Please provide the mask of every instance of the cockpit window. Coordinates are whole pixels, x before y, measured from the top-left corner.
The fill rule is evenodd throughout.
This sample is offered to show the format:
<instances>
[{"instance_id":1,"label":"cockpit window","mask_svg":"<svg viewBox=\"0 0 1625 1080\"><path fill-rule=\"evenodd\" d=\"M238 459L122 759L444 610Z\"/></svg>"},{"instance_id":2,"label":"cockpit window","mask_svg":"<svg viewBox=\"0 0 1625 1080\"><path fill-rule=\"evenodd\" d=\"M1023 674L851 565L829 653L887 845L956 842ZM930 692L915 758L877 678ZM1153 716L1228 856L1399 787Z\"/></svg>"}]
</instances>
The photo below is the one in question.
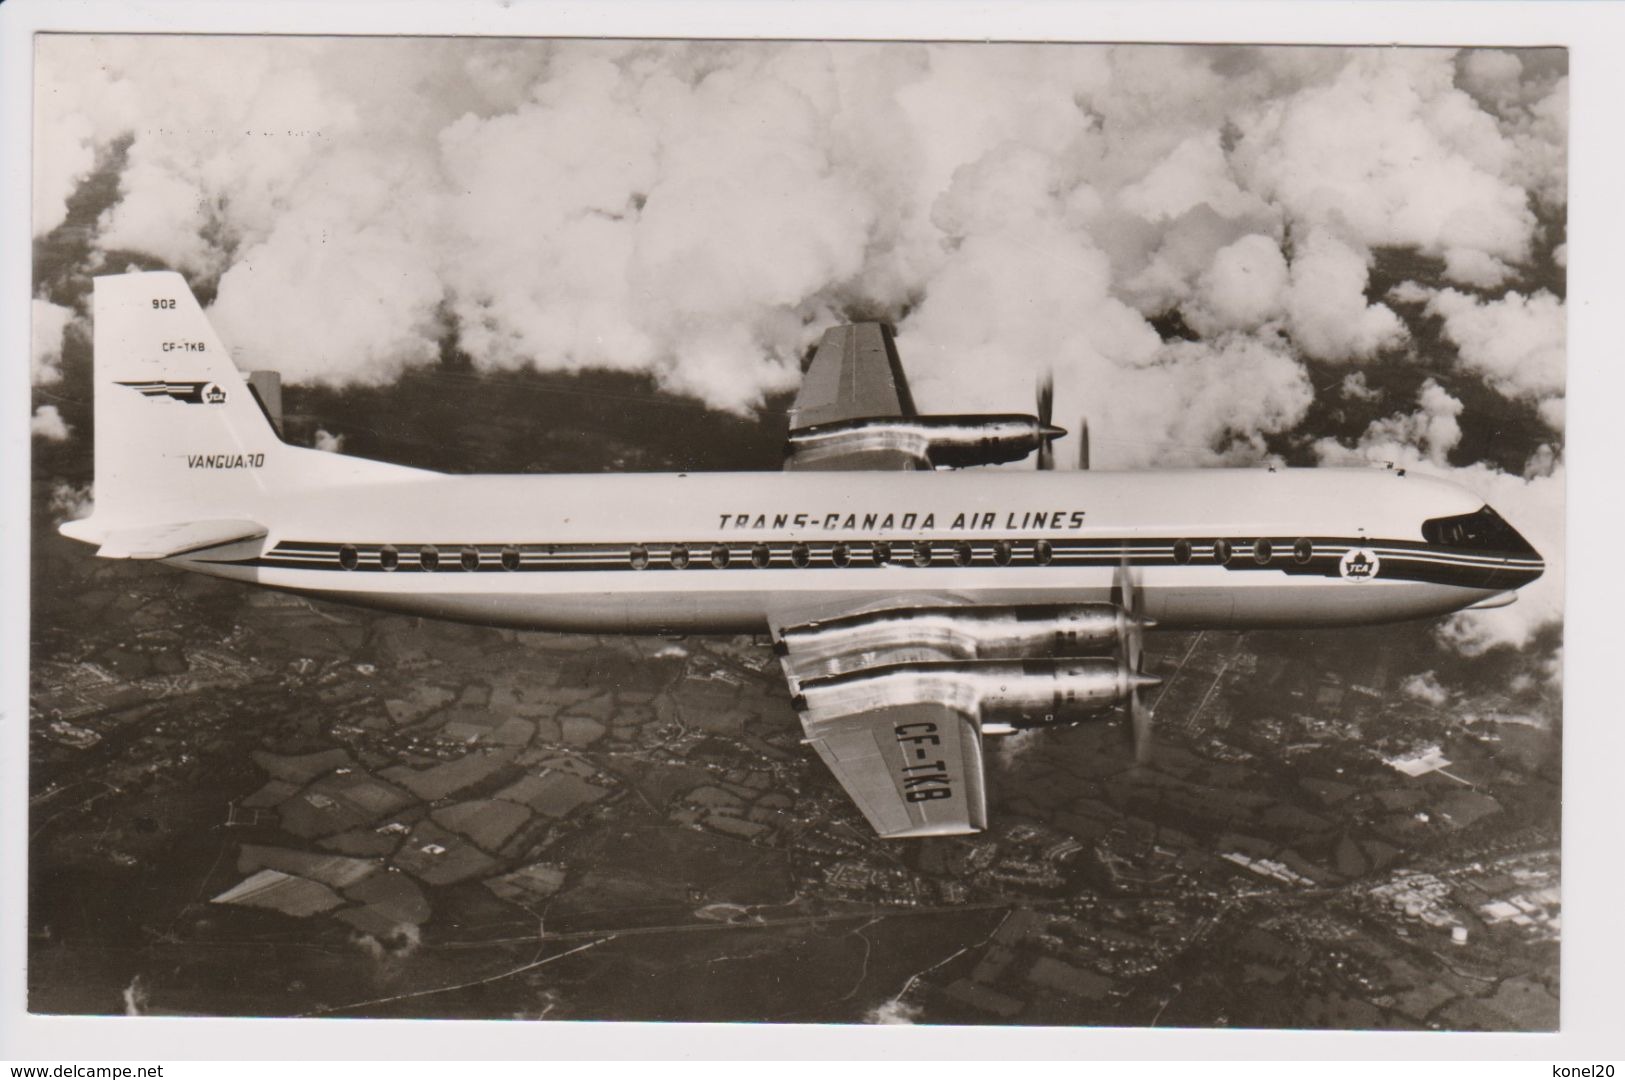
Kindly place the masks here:
<instances>
[{"instance_id":1,"label":"cockpit window","mask_svg":"<svg viewBox=\"0 0 1625 1080\"><path fill-rule=\"evenodd\" d=\"M1504 553L1533 554L1533 547L1488 505L1473 513L1449 517L1430 519L1423 524L1422 531L1425 540L1431 544Z\"/></svg>"}]
</instances>

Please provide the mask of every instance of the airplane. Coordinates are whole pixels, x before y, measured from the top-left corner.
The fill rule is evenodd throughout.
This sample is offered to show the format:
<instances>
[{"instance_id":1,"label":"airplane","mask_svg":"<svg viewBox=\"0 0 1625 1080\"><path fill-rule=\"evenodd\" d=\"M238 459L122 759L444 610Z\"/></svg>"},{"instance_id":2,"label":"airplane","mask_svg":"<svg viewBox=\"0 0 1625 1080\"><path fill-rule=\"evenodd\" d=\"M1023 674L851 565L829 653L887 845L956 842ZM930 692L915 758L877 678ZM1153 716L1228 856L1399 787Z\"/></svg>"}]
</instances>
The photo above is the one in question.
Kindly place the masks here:
<instances>
[{"instance_id":1,"label":"airplane","mask_svg":"<svg viewBox=\"0 0 1625 1080\"><path fill-rule=\"evenodd\" d=\"M882 838L972 834L988 827L983 739L1128 712L1138 763L1150 762L1153 740L1144 631L1357 626L1507 604L1545 569L1537 551L1478 496L1454 484L1390 468L1054 469L1051 393L1041 387L1036 414L922 415L914 407L890 330L877 322L833 327L823 335L792 407L783 472L577 475L450 475L290 445L280 439L280 384L271 372L240 373L179 273L142 271L94 279L95 511L60 528L106 557L154 560L215 577L390 611L511 628L596 633L770 634L806 738ZM1037 454L1036 471L968 468Z\"/></svg>"}]
</instances>

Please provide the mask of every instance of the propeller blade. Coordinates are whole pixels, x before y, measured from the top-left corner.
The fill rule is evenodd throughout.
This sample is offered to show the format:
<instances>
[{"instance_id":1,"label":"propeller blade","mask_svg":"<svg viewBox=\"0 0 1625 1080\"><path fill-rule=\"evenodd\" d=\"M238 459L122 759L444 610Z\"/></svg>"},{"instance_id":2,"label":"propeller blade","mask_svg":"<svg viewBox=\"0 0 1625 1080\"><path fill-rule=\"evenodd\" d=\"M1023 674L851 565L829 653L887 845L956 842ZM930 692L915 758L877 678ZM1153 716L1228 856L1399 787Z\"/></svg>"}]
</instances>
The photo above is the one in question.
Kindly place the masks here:
<instances>
[{"instance_id":1,"label":"propeller blade","mask_svg":"<svg viewBox=\"0 0 1625 1080\"><path fill-rule=\"evenodd\" d=\"M1143 630L1156 624L1144 614L1144 591L1138 588L1126 550L1122 554L1117 573L1119 593L1126 616L1123 634L1123 657L1132 685L1128 703L1137 765L1149 765L1153 754L1152 712L1144 697L1145 689L1161 684L1159 678L1144 673Z\"/></svg>"},{"instance_id":2,"label":"propeller blade","mask_svg":"<svg viewBox=\"0 0 1625 1080\"><path fill-rule=\"evenodd\" d=\"M1082 417L1079 422L1078 433L1079 444L1078 455L1078 469L1087 471L1090 467L1090 442L1088 421L1086 417Z\"/></svg>"},{"instance_id":3,"label":"propeller blade","mask_svg":"<svg viewBox=\"0 0 1625 1080\"><path fill-rule=\"evenodd\" d=\"M1065 427L1056 427L1051 420L1055 413L1055 372L1045 372L1038 382L1038 469L1046 473L1055 467L1055 440L1066 433Z\"/></svg>"},{"instance_id":4,"label":"propeller blade","mask_svg":"<svg viewBox=\"0 0 1625 1080\"><path fill-rule=\"evenodd\" d=\"M1152 715L1150 707L1145 703L1142 688L1137 685L1132 693L1130 701L1131 720L1135 746L1135 759L1137 764L1143 766L1151 764L1153 758Z\"/></svg>"},{"instance_id":5,"label":"propeller blade","mask_svg":"<svg viewBox=\"0 0 1625 1080\"><path fill-rule=\"evenodd\" d=\"M1048 371L1039 381L1036 392L1036 407L1038 427L1037 468L1041 471L1052 471L1055 466L1053 446L1054 440L1066 434L1065 430L1052 424L1054 392L1054 380L1053 371Z\"/></svg>"}]
</instances>

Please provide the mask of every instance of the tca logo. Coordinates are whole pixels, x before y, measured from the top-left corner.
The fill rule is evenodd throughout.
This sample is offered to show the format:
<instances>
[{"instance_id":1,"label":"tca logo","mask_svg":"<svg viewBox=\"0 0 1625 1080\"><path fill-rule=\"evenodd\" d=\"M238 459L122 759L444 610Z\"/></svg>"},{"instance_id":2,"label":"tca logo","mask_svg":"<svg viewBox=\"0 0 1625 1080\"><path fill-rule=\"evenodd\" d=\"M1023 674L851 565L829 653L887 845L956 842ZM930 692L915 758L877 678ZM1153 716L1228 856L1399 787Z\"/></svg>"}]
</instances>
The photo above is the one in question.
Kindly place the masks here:
<instances>
[{"instance_id":1,"label":"tca logo","mask_svg":"<svg viewBox=\"0 0 1625 1080\"><path fill-rule=\"evenodd\" d=\"M1358 581L1370 580L1378 575L1380 568L1380 559L1370 548L1357 548L1350 550L1343 555L1339 564L1340 575L1346 579Z\"/></svg>"}]
</instances>

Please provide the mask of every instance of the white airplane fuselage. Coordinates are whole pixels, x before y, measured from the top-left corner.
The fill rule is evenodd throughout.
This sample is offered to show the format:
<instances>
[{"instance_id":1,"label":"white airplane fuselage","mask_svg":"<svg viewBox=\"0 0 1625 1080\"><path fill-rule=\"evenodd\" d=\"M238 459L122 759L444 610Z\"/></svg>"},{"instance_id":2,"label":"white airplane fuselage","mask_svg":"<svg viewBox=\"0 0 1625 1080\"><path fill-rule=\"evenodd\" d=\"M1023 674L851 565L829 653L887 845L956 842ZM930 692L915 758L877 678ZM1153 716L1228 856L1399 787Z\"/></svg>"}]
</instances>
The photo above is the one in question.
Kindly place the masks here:
<instances>
[{"instance_id":1,"label":"white airplane fuselage","mask_svg":"<svg viewBox=\"0 0 1625 1080\"><path fill-rule=\"evenodd\" d=\"M215 576L400 612L516 628L596 632L761 632L783 608L839 611L952 603L998 607L1118 601L1125 556L1147 614L1161 629L1348 626L1436 616L1501 599L1540 575L1544 564L1519 538L1497 550L1424 536L1424 523L1482 513L1483 501L1456 485L1392 469L1247 469L1033 472L992 469L932 472L833 472L466 476L388 470L381 480L299 486L257 496L252 515L269 529L264 538L167 560Z\"/></svg>"}]
</instances>

